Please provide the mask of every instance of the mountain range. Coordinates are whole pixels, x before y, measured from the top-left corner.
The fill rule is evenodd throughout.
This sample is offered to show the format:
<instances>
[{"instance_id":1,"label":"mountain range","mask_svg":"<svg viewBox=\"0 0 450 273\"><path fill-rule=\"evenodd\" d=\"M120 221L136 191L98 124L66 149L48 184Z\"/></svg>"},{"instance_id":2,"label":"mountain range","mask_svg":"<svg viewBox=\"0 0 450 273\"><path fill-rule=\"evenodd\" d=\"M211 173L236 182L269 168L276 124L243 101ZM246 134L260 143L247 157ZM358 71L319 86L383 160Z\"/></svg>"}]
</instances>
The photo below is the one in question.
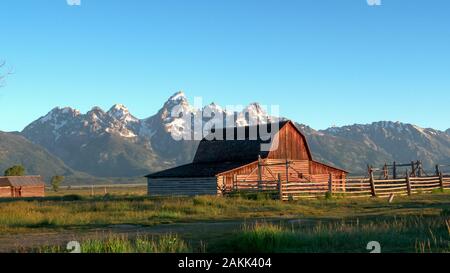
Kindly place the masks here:
<instances>
[{"instance_id":1,"label":"mountain range","mask_svg":"<svg viewBox=\"0 0 450 273\"><path fill-rule=\"evenodd\" d=\"M173 138L193 126L181 117L171 115L175 109L180 109L195 119L199 118L205 125L219 114L231 114L213 102L200 110L190 105L184 93L178 92L166 101L163 106L155 115L142 119L135 118L124 105L116 104L107 111L95 107L84 114L77 110L69 107L52 109L47 115L39 118L24 128L22 132L0 133L0 167L4 169L18 163L25 165L29 173L40 174L47 178L55 174L71 177L73 181L82 181L88 179L98 181L125 179L142 176L149 173L190 162L193 158L198 144L198 140L178 141ZM346 169L355 174L363 174L368 163L379 167L386 162L409 162L413 160L422 160L426 169L432 170L434 165L440 163L450 163L450 129L445 132L432 129L425 129L411 124L383 121L364 125L357 124L343 127L334 127L324 130L315 130L304 124L296 123L297 127L306 135L315 159ZM252 103L240 111L231 113L239 126L248 125L251 119L262 120L268 117L267 112L257 103ZM208 118L202 113L215 113Z\"/></svg>"}]
</instances>

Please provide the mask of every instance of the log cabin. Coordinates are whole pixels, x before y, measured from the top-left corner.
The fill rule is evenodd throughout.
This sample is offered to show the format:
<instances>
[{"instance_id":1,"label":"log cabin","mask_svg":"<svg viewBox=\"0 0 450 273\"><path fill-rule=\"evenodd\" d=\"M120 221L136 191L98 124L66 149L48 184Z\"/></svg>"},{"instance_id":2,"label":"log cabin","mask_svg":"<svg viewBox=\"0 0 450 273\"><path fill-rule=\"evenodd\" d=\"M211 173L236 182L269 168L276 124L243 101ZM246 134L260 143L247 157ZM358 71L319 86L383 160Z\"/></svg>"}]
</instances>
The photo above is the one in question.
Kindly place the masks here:
<instances>
[{"instance_id":1,"label":"log cabin","mask_svg":"<svg viewBox=\"0 0 450 273\"><path fill-rule=\"evenodd\" d=\"M260 132L260 126L218 129L223 131L222 136L233 136L233 138L224 137L219 139L208 136L200 142L192 163L155 173L147 175L149 195L184 195L188 196L203 195L220 195L234 191L237 181L272 181L281 179L282 183L297 182L319 182L326 181L330 178L343 181L349 172L314 160L306 139L292 121L283 121L278 123L269 124L265 130L273 133L271 139L266 139ZM246 134L241 140L237 140L238 130ZM264 144L270 146L270 149L260 149ZM252 132L257 132L256 137L252 137ZM275 124L277 129L273 130Z\"/></svg>"},{"instance_id":2,"label":"log cabin","mask_svg":"<svg viewBox=\"0 0 450 273\"><path fill-rule=\"evenodd\" d=\"M0 177L0 198L10 198L33 197L45 197L45 184L40 176L8 176L6 177Z\"/></svg>"}]
</instances>

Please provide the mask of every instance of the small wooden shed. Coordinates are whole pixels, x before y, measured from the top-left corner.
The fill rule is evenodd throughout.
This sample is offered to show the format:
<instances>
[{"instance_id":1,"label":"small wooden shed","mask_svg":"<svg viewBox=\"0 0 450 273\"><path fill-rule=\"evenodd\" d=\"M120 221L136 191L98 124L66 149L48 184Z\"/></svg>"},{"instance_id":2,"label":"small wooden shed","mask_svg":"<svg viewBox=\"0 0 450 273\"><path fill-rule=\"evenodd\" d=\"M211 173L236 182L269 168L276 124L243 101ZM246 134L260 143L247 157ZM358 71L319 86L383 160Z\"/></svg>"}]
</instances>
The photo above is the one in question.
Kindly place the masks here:
<instances>
[{"instance_id":1,"label":"small wooden shed","mask_svg":"<svg viewBox=\"0 0 450 273\"><path fill-rule=\"evenodd\" d=\"M42 176L9 176L7 177L0 177L0 198L9 198L32 197L45 197L45 184L41 177Z\"/></svg>"},{"instance_id":2,"label":"small wooden shed","mask_svg":"<svg viewBox=\"0 0 450 273\"><path fill-rule=\"evenodd\" d=\"M233 191L237 181L273 180L280 179L284 182L294 181L299 182L308 182L327 181L331 175L333 179L343 181L346 177L347 171L314 160L305 137L291 121L285 121L275 124L269 124L269 132L276 125L279 129L274 136L268 140L260 134L260 126L239 128L222 128L225 138L220 140L209 137L203 139L200 143L192 163L152 174L146 176L148 180L148 195L185 195L220 194ZM245 133L244 139L234 139L238 134L238 130ZM270 145L272 149L261 149L262 145ZM228 140L226 136L234 136ZM253 132L257 132L256 139Z\"/></svg>"}]
</instances>

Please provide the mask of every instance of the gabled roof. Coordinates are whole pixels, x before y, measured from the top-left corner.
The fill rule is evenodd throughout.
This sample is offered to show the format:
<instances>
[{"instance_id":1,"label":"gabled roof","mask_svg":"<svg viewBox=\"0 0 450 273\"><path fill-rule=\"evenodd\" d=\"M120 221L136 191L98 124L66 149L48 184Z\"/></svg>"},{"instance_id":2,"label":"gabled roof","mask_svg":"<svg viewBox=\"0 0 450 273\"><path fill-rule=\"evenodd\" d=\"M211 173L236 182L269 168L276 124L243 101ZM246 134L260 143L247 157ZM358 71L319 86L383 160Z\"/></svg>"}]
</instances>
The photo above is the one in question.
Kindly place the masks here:
<instances>
[{"instance_id":1,"label":"gabled roof","mask_svg":"<svg viewBox=\"0 0 450 273\"><path fill-rule=\"evenodd\" d=\"M14 187L31 186L40 186L45 184L40 176L9 176L7 177L0 177L0 186L6 186L6 187L10 186Z\"/></svg>"},{"instance_id":2,"label":"gabled roof","mask_svg":"<svg viewBox=\"0 0 450 273\"><path fill-rule=\"evenodd\" d=\"M224 138L219 140L215 139L211 140L216 132L214 132L201 141L198 147L193 163L231 162L251 162L257 160L258 156L264 158L268 156L269 151L261 151L261 144L270 144L272 139L266 140L266 136L259 134L262 133L271 133L275 130L280 129L291 121L282 121L282 122L267 124L267 128L261 128L262 125L241 127L237 127L221 128L219 133ZM242 137L238 140L236 140L238 134L242 134ZM231 136L231 139L227 139L227 136ZM251 135L255 133L257 135Z\"/></svg>"},{"instance_id":3,"label":"gabled roof","mask_svg":"<svg viewBox=\"0 0 450 273\"><path fill-rule=\"evenodd\" d=\"M273 139L266 140L260 136L260 131L270 133L278 128L280 130L288 124L291 124L304 140L306 149L310 159L312 160L312 155L305 136L290 120L286 120L276 123L266 124L267 128L260 128L261 125L254 126L221 128L219 133L224 139L214 139L215 132L214 132L202 140L199 145L196 154L192 163L147 175L146 178L168 178L199 177L213 177L217 175L243 166L251 163L257 161L259 156L264 159L268 157L270 151L261 151L261 144L270 144ZM347 171L321 163L313 160L313 161L340 171L346 172ZM241 140L235 140L238 133L243 134ZM257 133L256 137L252 135L253 131ZM231 139L226 138L231 135Z\"/></svg>"},{"instance_id":4,"label":"gabled roof","mask_svg":"<svg viewBox=\"0 0 450 273\"><path fill-rule=\"evenodd\" d=\"M279 130L286 125L290 121L282 121L282 122L267 124L267 128L261 128L260 125L255 126L237 127L222 128L218 129L217 133L223 136L223 140L213 139L212 135L216 135L216 132L214 132L202 140L199 145L196 154L192 163L147 175L146 178L171 178L194 177L213 177L219 174L248 164L257 160L259 155L263 158L267 157L268 152L261 152L261 144L269 144L271 140L263 140L259 131L270 133L275 130L277 125ZM238 135L242 134L240 140L235 140ZM253 134L253 131L257 133L256 138ZM232 136L231 139L227 139L227 136Z\"/></svg>"}]
</instances>

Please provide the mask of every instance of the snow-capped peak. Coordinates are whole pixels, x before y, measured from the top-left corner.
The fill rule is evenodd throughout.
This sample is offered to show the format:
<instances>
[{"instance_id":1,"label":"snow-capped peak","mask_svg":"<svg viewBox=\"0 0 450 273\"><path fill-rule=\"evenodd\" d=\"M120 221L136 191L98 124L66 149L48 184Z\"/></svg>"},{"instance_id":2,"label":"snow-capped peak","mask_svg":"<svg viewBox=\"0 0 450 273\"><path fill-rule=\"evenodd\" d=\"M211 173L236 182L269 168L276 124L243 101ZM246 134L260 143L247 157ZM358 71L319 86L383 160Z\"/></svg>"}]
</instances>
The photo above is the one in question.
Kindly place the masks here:
<instances>
[{"instance_id":1,"label":"snow-capped peak","mask_svg":"<svg viewBox=\"0 0 450 273\"><path fill-rule=\"evenodd\" d=\"M126 107L122 104L114 104L108 111L108 113L117 118L123 117L124 116L129 115L129 111L127 107Z\"/></svg>"},{"instance_id":2,"label":"snow-capped peak","mask_svg":"<svg viewBox=\"0 0 450 273\"><path fill-rule=\"evenodd\" d=\"M207 105L203 108L203 112L218 113L225 113L225 110L220 106L213 102L211 104Z\"/></svg>"},{"instance_id":3,"label":"snow-capped peak","mask_svg":"<svg viewBox=\"0 0 450 273\"><path fill-rule=\"evenodd\" d=\"M245 111L248 111L250 113L260 115L267 115L267 113L265 109L258 103L255 102L250 104L245 108Z\"/></svg>"},{"instance_id":4,"label":"snow-capped peak","mask_svg":"<svg viewBox=\"0 0 450 273\"><path fill-rule=\"evenodd\" d=\"M168 101L176 102L185 101L187 100L186 97L185 93L183 91L179 91L177 92L173 95L170 97Z\"/></svg>"},{"instance_id":5,"label":"snow-capped peak","mask_svg":"<svg viewBox=\"0 0 450 273\"><path fill-rule=\"evenodd\" d=\"M74 117L80 115L80 113L78 110L68 107L59 108L61 107L55 107L48 113L43 117L40 120L41 123L43 123L57 119L61 116L67 116Z\"/></svg>"},{"instance_id":6,"label":"snow-capped peak","mask_svg":"<svg viewBox=\"0 0 450 273\"><path fill-rule=\"evenodd\" d=\"M116 119L116 120L128 122L137 122L138 120L137 118L133 117L130 113L128 109L125 105L121 104L114 104L107 113L110 116Z\"/></svg>"}]
</instances>

